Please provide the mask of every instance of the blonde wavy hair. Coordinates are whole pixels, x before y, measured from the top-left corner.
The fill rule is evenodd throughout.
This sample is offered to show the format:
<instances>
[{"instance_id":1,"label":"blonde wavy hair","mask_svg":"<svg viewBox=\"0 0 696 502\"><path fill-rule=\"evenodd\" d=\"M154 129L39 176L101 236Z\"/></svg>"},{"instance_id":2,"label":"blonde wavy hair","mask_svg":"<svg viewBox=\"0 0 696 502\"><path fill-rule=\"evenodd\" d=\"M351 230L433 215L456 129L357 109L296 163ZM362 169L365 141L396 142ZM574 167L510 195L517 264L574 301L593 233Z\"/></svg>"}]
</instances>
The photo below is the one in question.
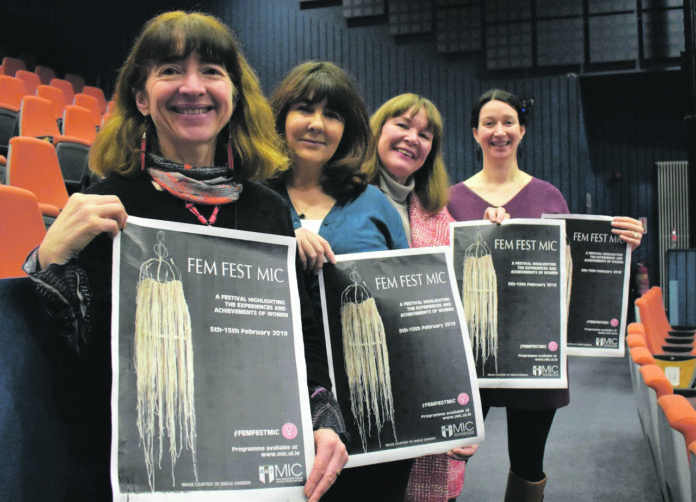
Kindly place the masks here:
<instances>
[{"instance_id":1,"label":"blonde wavy hair","mask_svg":"<svg viewBox=\"0 0 696 502\"><path fill-rule=\"evenodd\" d=\"M140 171L140 139L146 131L149 151L159 152L156 129L151 119L146 120L137 108L135 96L138 91L143 91L150 71L157 64L174 59L184 59L195 52L204 60L224 66L233 84L233 98L236 104L228 125L218 134L216 164L226 165L227 158L227 138L232 137L236 175L241 179L258 180L267 178L277 170L287 169L289 161L281 141L275 130L273 113L261 90L258 78L244 57L235 36L230 29L215 17L198 12L171 11L157 16L145 24L119 74L114 95L115 109L99 133L91 149L89 162L91 170L103 177L115 175L130 178L137 176Z\"/></svg>"},{"instance_id":2,"label":"blonde wavy hair","mask_svg":"<svg viewBox=\"0 0 696 502\"><path fill-rule=\"evenodd\" d=\"M433 135L431 150L422 167L417 170L413 175L415 182L415 192L426 211L434 214L441 210L448 202L448 191L450 183L442 153L443 123L439 111L431 101L424 97L411 93L405 93L394 97L383 104L371 117L370 124L375 144L378 144L384 124L391 119L408 113L411 118L424 109L427 119L429 128ZM362 167L368 178L368 184L378 184L381 164L377 149Z\"/></svg>"}]
</instances>

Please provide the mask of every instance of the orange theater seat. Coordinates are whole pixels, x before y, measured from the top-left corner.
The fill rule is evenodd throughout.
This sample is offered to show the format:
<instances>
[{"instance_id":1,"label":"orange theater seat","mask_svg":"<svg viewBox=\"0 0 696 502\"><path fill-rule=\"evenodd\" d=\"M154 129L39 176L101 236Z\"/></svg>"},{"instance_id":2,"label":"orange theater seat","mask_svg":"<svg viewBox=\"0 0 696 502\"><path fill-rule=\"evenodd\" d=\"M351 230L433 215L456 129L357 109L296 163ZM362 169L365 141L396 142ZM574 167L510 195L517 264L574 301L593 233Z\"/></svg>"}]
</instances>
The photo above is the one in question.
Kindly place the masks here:
<instances>
[{"instance_id":1,"label":"orange theater seat","mask_svg":"<svg viewBox=\"0 0 696 502\"><path fill-rule=\"evenodd\" d=\"M15 77L2 75L0 79L0 153L5 153L11 137L15 135L17 131L19 113L22 99L27 93L25 83L20 79Z\"/></svg>"},{"instance_id":2,"label":"orange theater seat","mask_svg":"<svg viewBox=\"0 0 696 502\"><path fill-rule=\"evenodd\" d=\"M69 196L63 178L55 149L51 143L36 138L17 136L10 140L7 170L7 181L10 185L26 189L34 193L38 201L43 217L56 218L67 202Z\"/></svg>"},{"instance_id":3,"label":"orange theater seat","mask_svg":"<svg viewBox=\"0 0 696 502\"><path fill-rule=\"evenodd\" d=\"M664 500L685 501L691 500L691 486L687 445L696 441L696 411L684 396L674 394L662 396L658 400L658 414L661 456L662 457L664 478L665 481L663 495Z\"/></svg>"},{"instance_id":4,"label":"orange theater seat","mask_svg":"<svg viewBox=\"0 0 696 502\"><path fill-rule=\"evenodd\" d=\"M102 120L102 112L97 98L87 94L79 93L74 96L74 105L80 106L88 110L91 114L93 126L97 129L101 126Z\"/></svg>"},{"instance_id":5,"label":"orange theater seat","mask_svg":"<svg viewBox=\"0 0 696 502\"><path fill-rule=\"evenodd\" d=\"M100 110L102 114L107 113L107 101L104 92L100 87L92 86L85 85L82 89L82 93L85 94L90 95L96 98L99 104Z\"/></svg>"},{"instance_id":6,"label":"orange theater seat","mask_svg":"<svg viewBox=\"0 0 696 502\"><path fill-rule=\"evenodd\" d=\"M49 100L52 104L53 117L57 124L61 121L66 103L65 95L61 89L47 85L42 84L37 88L36 95L39 97Z\"/></svg>"},{"instance_id":7,"label":"orange theater seat","mask_svg":"<svg viewBox=\"0 0 696 502\"><path fill-rule=\"evenodd\" d=\"M37 200L33 193L25 189L7 185L0 185L0 240L3 244L0 248L0 278L20 277L26 275L21 268L30 251L41 243L46 231Z\"/></svg>"},{"instance_id":8,"label":"orange theater seat","mask_svg":"<svg viewBox=\"0 0 696 502\"><path fill-rule=\"evenodd\" d=\"M35 95L38 87L41 83L39 76L35 73L30 71L24 70L18 70L15 75L15 77L21 79L25 83L26 91L27 95Z\"/></svg>"},{"instance_id":9,"label":"orange theater seat","mask_svg":"<svg viewBox=\"0 0 696 502\"><path fill-rule=\"evenodd\" d=\"M18 70L26 70L26 64L24 60L20 58L16 58L8 56L4 57L2 62L4 70L5 75L14 76Z\"/></svg>"},{"instance_id":10,"label":"orange theater seat","mask_svg":"<svg viewBox=\"0 0 696 502\"><path fill-rule=\"evenodd\" d=\"M43 65L37 65L34 67L34 71L40 78L41 84L45 85L49 85L51 80L57 76L54 70L50 67Z\"/></svg>"},{"instance_id":11,"label":"orange theater seat","mask_svg":"<svg viewBox=\"0 0 696 502\"><path fill-rule=\"evenodd\" d=\"M64 80L69 81L72 85L75 93L81 93L84 87L85 83L85 79L81 75L73 73L68 73L64 75Z\"/></svg>"},{"instance_id":12,"label":"orange theater seat","mask_svg":"<svg viewBox=\"0 0 696 502\"><path fill-rule=\"evenodd\" d=\"M60 89L64 92L65 100L66 105L69 104L73 104L75 92L72 83L63 79L55 78L51 80L49 85Z\"/></svg>"}]
</instances>

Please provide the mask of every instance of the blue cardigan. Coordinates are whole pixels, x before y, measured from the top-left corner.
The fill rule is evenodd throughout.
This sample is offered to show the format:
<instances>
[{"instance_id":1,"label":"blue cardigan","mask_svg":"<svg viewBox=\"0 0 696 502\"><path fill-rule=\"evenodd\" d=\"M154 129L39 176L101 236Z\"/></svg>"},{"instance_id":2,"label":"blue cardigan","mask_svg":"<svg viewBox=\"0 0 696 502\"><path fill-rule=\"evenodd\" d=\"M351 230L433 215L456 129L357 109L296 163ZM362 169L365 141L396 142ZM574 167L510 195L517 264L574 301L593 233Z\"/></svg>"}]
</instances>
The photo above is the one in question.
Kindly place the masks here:
<instances>
[{"instance_id":1,"label":"blue cardigan","mask_svg":"<svg viewBox=\"0 0 696 502\"><path fill-rule=\"evenodd\" d=\"M337 201L322 222L319 234L329 242L335 254L340 254L408 248L408 243L400 217L384 195L378 188L370 185L355 199ZM286 187L282 185L278 190L290 207L293 224L296 230L301 227L301 221L290 200Z\"/></svg>"}]
</instances>

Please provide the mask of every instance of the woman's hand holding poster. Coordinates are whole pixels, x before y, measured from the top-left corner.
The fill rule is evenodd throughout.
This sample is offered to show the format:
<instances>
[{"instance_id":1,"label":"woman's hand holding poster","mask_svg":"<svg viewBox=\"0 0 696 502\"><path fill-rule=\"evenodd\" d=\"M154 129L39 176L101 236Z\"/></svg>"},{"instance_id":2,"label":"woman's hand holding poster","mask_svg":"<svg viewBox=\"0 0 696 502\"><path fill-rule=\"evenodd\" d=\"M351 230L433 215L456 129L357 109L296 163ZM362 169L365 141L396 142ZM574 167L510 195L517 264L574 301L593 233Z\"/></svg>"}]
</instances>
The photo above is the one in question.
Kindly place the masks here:
<instances>
[{"instance_id":1,"label":"woman's hand holding poster","mask_svg":"<svg viewBox=\"0 0 696 502\"><path fill-rule=\"evenodd\" d=\"M511 219L498 226L485 220L451 223L451 241L455 272L471 340L480 387L499 388L567 388L566 319L566 255L567 251L564 222L560 220Z\"/></svg>"},{"instance_id":2,"label":"woman's hand holding poster","mask_svg":"<svg viewBox=\"0 0 696 502\"><path fill-rule=\"evenodd\" d=\"M456 287L448 248L421 248L405 250L339 255L335 265L325 264L319 276L330 369L336 395L351 437L349 467L444 452L454 447L480 443L483 438L483 422L471 348Z\"/></svg>"}]
</instances>

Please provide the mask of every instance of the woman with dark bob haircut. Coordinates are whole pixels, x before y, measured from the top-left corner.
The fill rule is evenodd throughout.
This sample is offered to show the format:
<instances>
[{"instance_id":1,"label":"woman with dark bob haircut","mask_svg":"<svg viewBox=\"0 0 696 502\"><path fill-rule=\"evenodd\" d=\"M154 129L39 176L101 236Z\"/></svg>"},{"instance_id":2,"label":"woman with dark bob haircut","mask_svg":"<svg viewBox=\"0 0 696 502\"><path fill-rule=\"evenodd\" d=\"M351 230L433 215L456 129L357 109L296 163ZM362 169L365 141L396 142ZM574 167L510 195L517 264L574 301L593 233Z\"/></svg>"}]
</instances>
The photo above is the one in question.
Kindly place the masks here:
<instances>
[{"instance_id":1,"label":"woman with dark bob haircut","mask_svg":"<svg viewBox=\"0 0 696 502\"><path fill-rule=\"evenodd\" d=\"M341 117L343 131L340 142L331 158L323 165L321 175L322 190L336 198L347 196L355 196L362 192L366 186L365 176L361 171L362 163L365 158L372 154L374 147L369 127L369 120L363 100L348 74L331 62L306 62L295 67L276 89L270 99L275 118L276 130L282 138L286 137L286 120L292 105L302 102L313 105L326 100L326 106ZM292 176L292 169L288 171L282 170L275 177L285 179Z\"/></svg>"},{"instance_id":2,"label":"woman with dark bob haircut","mask_svg":"<svg viewBox=\"0 0 696 502\"><path fill-rule=\"evenodd\" d=\"M232 32L217 19L206 14L177 11L161 14L145 24L123 66L117 82L115 111L98 135L90 156L90 166L102 179L89 187L88 193L75 193L24 266L35 282L44 307L55 321L55 332L45 338L55 352L64 355L64 371L56 371L56 383L67 416L64 420L71 447L69 493L56 499L110 501L110 407L111 371L110 338L112 237L125 227L128 215L154 219L289 236L295 235L286 203L266 186L254 182L288 167L288 159L273 124L273 114L260 89L258 79L246 61ZM302 280L300 261L296 261L308 381L316 454L314 466L303 489L310 502L319 500L348 459L346 449L338 434L345 432L340 410L332 395L325 346Z\"/></svg>"},{"instance_id":3,"label":"woman with dark bob haircut","mask_svg":"<svg viewBox=\"0 0 696 502\"><path fill-rule=\"evenodd\" d=\"M356 86L345 71L332 63L311 61L300 64L291 70L271 96L270 102L275 114L277 131L285 140L291 161L291 167L269 180L270 185L280 193L290 207L297 237L299 254L307 272L305 278L309 286L317 319L322 319L318 281L316 276L325 259L335 261L334 253L342 254L405 248L408 244L399 216L379 189L366 183L365 174L360 171L362 164L372 154L373 145L366 108ZM402 502L412 461L407 460L352 468L343 472L323 500L333 501L380 500Z\"/></svg>"}]
</instances>

